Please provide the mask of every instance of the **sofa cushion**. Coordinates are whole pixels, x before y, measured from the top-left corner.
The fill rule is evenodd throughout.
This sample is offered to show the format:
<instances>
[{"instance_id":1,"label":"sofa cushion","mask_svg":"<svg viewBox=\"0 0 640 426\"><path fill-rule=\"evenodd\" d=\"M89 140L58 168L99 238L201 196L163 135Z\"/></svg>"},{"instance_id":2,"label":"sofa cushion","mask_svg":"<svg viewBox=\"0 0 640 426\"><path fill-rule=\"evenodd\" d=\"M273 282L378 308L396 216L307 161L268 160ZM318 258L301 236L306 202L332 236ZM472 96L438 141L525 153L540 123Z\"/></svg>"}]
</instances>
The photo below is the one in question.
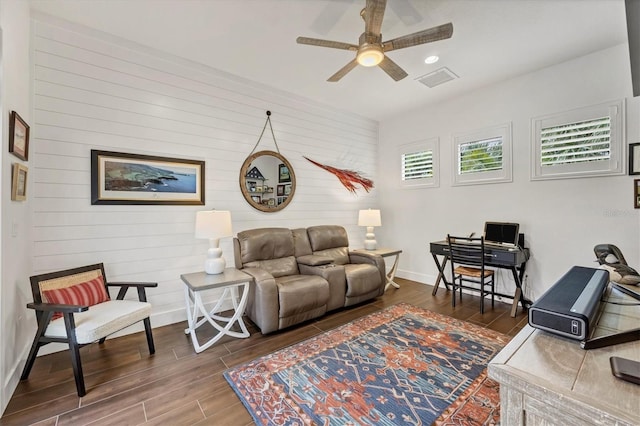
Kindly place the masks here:
<instances>
[{"instance_id":1,"label":"sofa cushion","mask_svg":"<svg viewBox=\"0 0 640 426\"><path fill-rule=\"evenodd\" d=\"M298 228L292 230L294 241L294 246L295 256L297 257L309 255L312 255L312 249L309 240L306 228Z\"/></svg>"},{"instance_id":2,"label":"sofa cushion","mask_svg":"<svg viewBox=\"0 0 640 426\"><path fill-rule=\"evenodd\" d=\"M335 247L337 248L332 248L318 251L314 252L314 255L323 257L330 258L334 264L339 265L344 265L349 263L350 261L348 247Z\"/></svg>"},{"instance_id":3,"label":"sofa cushion","mask_svg":"<svg viewBox=\"0 0 640 426\"><path fill-rule=\"evenodd\" d=\"M268 272L274 277L280 277L288 275L297 275L299 272L296 257L290 256L288 257L250 262L242 264L244 268L261 268Z\"/></svg>"},{"instance_id":4,"label":"sofa cushion","mask_svg":"<svg viewBox=\"0 0 640 426\"><path fill-rule=\"evenodd\" d=\"M250 262L283 258L290 256L295 256L293 235L290 229L284 228L262 228L238 232L237 237L241 254L241 262L243 265Z\"/></svg>"},{"instance_id":5,"label":"sofa cushion","mask_svg":"<svg viewBox=\"0 0 640 426\"><path fill-rule=\"evenodd\" d=\"M348 247L349 245L348 236L346 230L342 226L330 225L323 225L319 226L315 226L307 228L308 235L312 250L314 253L322 250L340 247Z\"/></svg>"},{"instance_id":6,"label":"sofa cushion","mask_svg":"<svg viewBox=\"0 0 640 426\"><path fill-rule=\"evenodd\" d=\"M278 317L283 318L302 313L325 306L329 299L329 285L326 280L319 276L309 275L293 275L291 276L281 277L276 279L276 284L278 288L278 293L280 308Z\"/></svg>"}]
</instances>

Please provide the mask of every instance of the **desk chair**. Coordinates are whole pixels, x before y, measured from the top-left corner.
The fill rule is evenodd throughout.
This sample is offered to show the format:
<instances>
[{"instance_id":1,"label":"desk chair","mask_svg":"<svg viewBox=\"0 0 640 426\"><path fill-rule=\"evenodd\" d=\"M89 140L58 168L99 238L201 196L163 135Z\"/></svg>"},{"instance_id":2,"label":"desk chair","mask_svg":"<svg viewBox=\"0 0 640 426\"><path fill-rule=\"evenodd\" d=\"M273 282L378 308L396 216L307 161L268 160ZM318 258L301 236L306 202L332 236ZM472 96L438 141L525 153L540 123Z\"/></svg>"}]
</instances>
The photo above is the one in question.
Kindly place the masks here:
<instances>
[{"instance_id":1,"label":"desk chair","mask_svg":"<svg viewBox=\"0 0 640 426\"><path fill-rule=\"evenodd\" d=\"M494 276L494 271L485 268L485 251L484 238L458 237L447 235L447 239L452 275L452 285L453 289L452 298L452 306L455 307L456 299L456 289L460 289L460 299L462 299L462 289L465 288L480 291L480 313L484 314L484 300L486 295L491 295L492 309L494 306L495 293ZM471 286L466 286L465 283L479 284L479 288Z\"/></svg>"}]
</instances>

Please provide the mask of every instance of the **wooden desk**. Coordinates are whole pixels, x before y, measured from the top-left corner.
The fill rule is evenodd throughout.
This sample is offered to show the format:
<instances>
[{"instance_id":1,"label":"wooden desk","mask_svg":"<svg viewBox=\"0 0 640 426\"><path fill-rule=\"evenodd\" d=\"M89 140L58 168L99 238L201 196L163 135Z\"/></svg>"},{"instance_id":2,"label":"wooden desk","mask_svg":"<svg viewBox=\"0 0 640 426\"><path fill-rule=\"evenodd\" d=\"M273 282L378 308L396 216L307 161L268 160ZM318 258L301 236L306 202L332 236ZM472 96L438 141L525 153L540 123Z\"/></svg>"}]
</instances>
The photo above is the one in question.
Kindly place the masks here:
<instances>
[{"instance_id":1,"label":"wooden desk","mask_svg":"<svg viewBox=\"0 0 640 426\"><path fill-rule=\"evenodd\" d=\"M511 313L511 317L515 317L518 303L519 301L524 309L526 309L533 303L525 298L522 289L522 282L525 272L527 260L530 258L529 249L516 247L512 248L500 247L493 247L485 246L485 250L489 259L486 261L485 266L510 270L512 273L516 287L514 295L494 293L499 296L513 299ZM447 290L449 289L449 284L445 275L445 268L449 259L448 254L449 248L446 240L430 242L430 252L439 271L432 293L435 297L441 280L443 281ZM438 256L442 256L442 262L439 261Z\"/></svg>"},{"instance_id":2,"label":"wooden desk","mask_svg":"<svg viewBox=\"0 0 640 426\"><path fill-rule=\"evenodd\" d=\"M640 425L640 386L616 378L611 374L609 357L614 356L640 361L640 341L631 342L598 349L582 350L578 341L568 339L531 327L527 325L488 365L489 376L500 383L501 424L510 426L553 425ZM604 310L595 331L595 336L609 335L621 331L637 328L640 321L640 307L603 304ZM612 301L638 302L616 290L608 289L605 297Z\"/></svg>"},{"instance_id":3,"label":"wooden desk","mask_svg":"<svg viewBox=\"0 0 640 426\"><path fill-rule=\"evenodd\" d=\"M240 338L246 338L250 335L242 319L248 296L249 284L254 280L251 276L234 268L226 268L222 274L208 274L201 272L182 274L181 278L185 285L185 300L187 312L187 318L189 326L184 332L190 335L194 349L197 354L210 347L225 335ZM202 290L223 289L223 293L215 305L210 311L205 308L201 295ZM199 343L195 330L207 322L219 332L203 344ZM228 298L232 301L233 311L232 317L224 317L216 314L221 311L223 302ZM229 330L236 322L243 331L239 332ZM239 300L238 293L238 287L242 287L242 295ZM217 322L227 323L223 328ZM198 320L199 315L203 317Z\"/></svg>"}]
</instances>

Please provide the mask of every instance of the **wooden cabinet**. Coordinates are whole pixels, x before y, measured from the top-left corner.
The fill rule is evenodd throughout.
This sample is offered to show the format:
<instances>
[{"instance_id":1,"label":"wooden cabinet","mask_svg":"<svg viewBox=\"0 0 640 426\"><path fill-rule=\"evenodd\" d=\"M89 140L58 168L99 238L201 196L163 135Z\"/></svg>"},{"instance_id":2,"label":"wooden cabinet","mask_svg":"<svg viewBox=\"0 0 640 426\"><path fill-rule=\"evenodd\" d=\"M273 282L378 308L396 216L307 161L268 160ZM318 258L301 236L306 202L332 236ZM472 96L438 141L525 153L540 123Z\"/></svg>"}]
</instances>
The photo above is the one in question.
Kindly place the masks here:
<instances>
[{"instance_id":1,"label":"wooden cabinet","mask_svg":"<svg viewBox=\"0 0 640 426\"><path fill-rule=\"evenodd\" d=\"M488 364L489 376L500 383L501 424L510 426L551 425L622 425L635 426L640 425L640 386L615 378L611 373L609 358L615 356L640 361L640 340L599 349L583 350L578 342L527 326ZM621 305L602 302L603 312L595 332L595 336L603 336L638 327L640 323L640 306ZM609 289L605 297L608 301L629 303L638 302L615 290Z\"/></svg>"}]
</instances>

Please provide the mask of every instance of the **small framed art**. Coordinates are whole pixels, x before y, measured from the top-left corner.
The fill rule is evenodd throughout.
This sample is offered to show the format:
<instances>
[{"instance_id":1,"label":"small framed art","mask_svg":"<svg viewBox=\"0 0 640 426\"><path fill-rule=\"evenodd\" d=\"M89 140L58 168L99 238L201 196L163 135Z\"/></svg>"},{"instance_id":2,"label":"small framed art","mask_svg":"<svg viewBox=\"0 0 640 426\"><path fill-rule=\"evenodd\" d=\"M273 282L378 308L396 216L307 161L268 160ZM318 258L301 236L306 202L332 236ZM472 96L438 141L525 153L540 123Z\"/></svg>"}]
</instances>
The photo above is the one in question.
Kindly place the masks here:
<instances>
[{"instance_id":1,"label":"small framed art","mask_svg":"<svg viewBox=\"0 0 640 426\"><path fill-rule=\"evenodd\" d=\"M634 208L639 209L640 207L640 179L635 179L634 182Z\"/></svg>"},{"instance_id":2,"label":"small framed art","mask_svg":"<svg viewBox=\"0 0 640 426\"><path fill-rule=\"evenodd\" d=\"M280 164L279 167L279 183L284 183L291 182L291 178L290 171L288 166L284 164Z\"/></svg>"},{"instance_id":3,"label":"small framed art","mask_svg":"<svg viewBox=\"0 0 640 426\"><path fill-rule=\"evenodd\" d=\"M640 175L640 143L629 144L629 175Z\"/></svg>"},{"instance_id":4,"label":"small framed art","mask_svg":"<svg viewBox=\"0 0 640 426\"><path fill-rule=\"evenodd\" d=\"M11 200L18 201L22 201L26 200L27 179L28 169L27 167L23 165L18 163L14 163L12 167L12 181Z\"/></svg>"},{"instance_id":5,"label":"small framed art","mask_svg":"<svg viewBox=\"0 0 640 426\"><path fill-rule=\"evenodd\" d=\"M28 160L29 138L30 126L14 111L12 111L10 116L9 127L9 152L26 162Z\"/></svg>"}]
</instances>

